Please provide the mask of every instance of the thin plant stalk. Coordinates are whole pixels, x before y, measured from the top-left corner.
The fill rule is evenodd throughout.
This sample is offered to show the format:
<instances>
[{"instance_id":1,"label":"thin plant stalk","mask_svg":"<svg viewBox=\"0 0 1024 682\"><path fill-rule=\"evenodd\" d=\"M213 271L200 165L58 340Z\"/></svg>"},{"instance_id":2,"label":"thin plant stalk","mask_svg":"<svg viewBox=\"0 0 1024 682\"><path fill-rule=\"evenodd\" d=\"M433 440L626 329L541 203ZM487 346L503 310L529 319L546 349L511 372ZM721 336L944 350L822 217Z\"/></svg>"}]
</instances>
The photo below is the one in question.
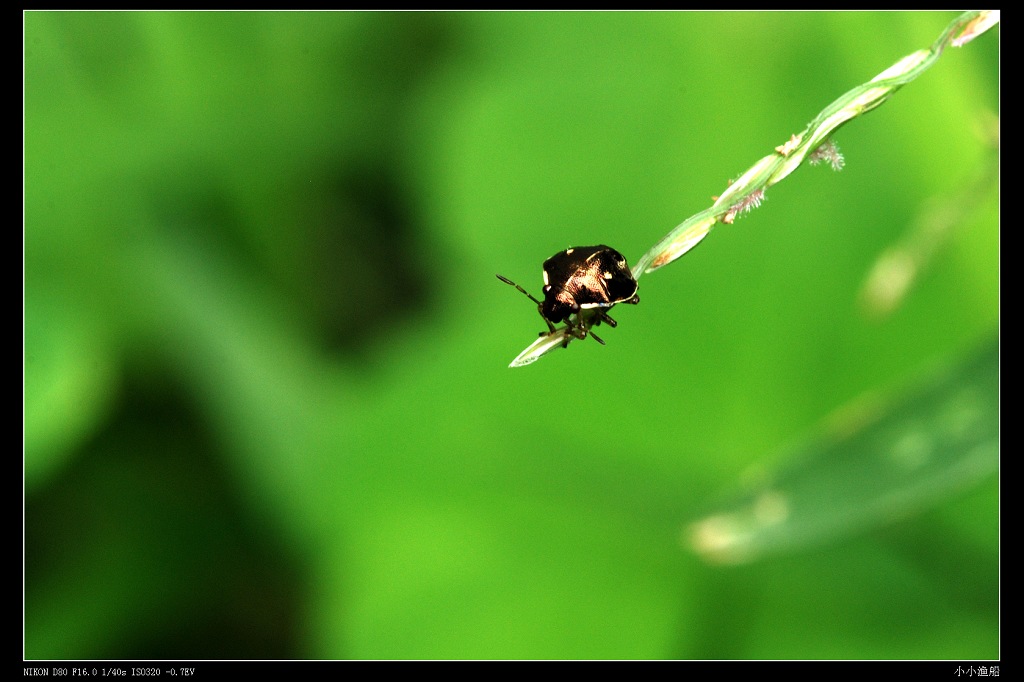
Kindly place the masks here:
<instances>
[{"instance_id":1,"label":"thin plant stalk","mask_svg":"<svg viewBox=\"0 0 1024 682\"><path fill-rule=\"evenodd\" d=\"M738 215L758 207L764 199L766 190L787 177L806 161L815 164L827 161L836 171L842 168L843 158L831 140L832 134L842 125L882 105L899 89L917 78L934 64L948 46L961 47L999 23L999 10L974 10L965 12L951 22L931 46L906 56L870 80L850 90L823 109L802 132L793 135L770 154L759 160L728 187L709 208L690 217L670 231L638 260L631 270L635 279L675 261L700 243L717 223L733 223ZM562 327L540 337L513 360L509 367L520 367L531 363L565 342L568 328Z\"/></svg>"}]
</instances>

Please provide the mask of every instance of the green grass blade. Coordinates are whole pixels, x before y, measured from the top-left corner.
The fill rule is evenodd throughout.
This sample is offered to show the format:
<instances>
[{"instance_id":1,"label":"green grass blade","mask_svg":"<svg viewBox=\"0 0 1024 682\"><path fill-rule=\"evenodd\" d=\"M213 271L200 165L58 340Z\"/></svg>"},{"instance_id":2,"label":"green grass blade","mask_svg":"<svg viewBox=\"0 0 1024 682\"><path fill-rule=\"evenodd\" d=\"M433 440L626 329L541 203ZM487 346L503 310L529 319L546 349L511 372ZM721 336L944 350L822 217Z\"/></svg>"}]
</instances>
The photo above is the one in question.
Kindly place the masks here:
<instances>
[{"instance_id":1,"label":"green grass blade","mask_svg":"<svg viewBox=\"0 0 1024 682\"><path fill-rule=\"evenodd\" d=\"M550 333L542 335L525 349L510 363L509 367L512 368L524 366L532 363L555 348L561 347L565 341L568 329L567 327L562 327Z\"/></svg>"},{"instance_id":2,"label":"green grass blade","mask_svg":"<svg viewBox=\"0 0 1024 682\"><path fill-rule=\"evenodd\" d=\"M999 11L974 10L963 13L952 22L929 49L919 50L903 58L867 82L855 87L827 106L802 132L776 148L774 153L762 158L730 185L718 198L712 207L688 219L672 230L639 259L634 269L634 276L638 278L678 259L698 244L718 222L729 224L739 215L760 204L766 190L787 177L807 160L814 164L821 159L814 155L828 150L829 138L842 125L880 106L902 87L917 78L937 61L947 46L961 47L999 23ZM834 150L827 153L826 157L839 154ZM837 169L843 165L840 161L833 166Z\"/></svg>"},{"instance_id":3,"label":"green grass blade","mask_svg":"<svg viewBox=\"0 0 1024 682\"><path fill-rule=\"evenodd\" d=\"M998 342L993 342L985 350L954 368L931 377L923 387L901 401L848 410L832 424L828 434L803 447L782 468L718 512L691 525L689 539L694 549L712 562L738 563L835 539L905 515L944 500L992 476L998 471L999 431L999 381Z\"/></svg>"}]
</instances>

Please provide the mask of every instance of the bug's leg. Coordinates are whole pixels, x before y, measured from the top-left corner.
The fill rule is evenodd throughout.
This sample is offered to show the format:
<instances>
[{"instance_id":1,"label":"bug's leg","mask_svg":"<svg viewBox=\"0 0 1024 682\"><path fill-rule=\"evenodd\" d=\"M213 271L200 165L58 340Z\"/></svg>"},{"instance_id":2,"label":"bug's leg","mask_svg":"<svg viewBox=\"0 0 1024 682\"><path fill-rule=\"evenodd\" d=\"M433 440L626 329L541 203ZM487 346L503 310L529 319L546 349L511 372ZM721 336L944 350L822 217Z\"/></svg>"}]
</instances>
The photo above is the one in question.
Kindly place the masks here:
<instances>
[{"instance_id":1,"label":"bug's leg","mask_svg":"<svg viewBox=\"0 0 1024 682\"><path fill-rule=\"evenodd\" d=\"M567 348L570 341L574 338L578 338L577 328L572 324L571 319L566 320L567 325L565 328L566 332L562 344L562 348Z\"/></svg>"},{"instance_id":2,"label":"bug's leg","mask_svg":"<svg viewBox=\"0 0 1024 682\"><path fill-rule=\"evenodd\" d=\"M566 317L565 320L565 337L562 341L562 348L569 348L569 341L577 337L577 329L572 323L572 317Z\"/></svg>"},{"instance_id":3,"label":"bug's leg","mask_svg":"<svg viewBox=\"0 0 1024 682\"><path fill-rule=\"evenodd\" d=\"M604 312L599 310L598 317L598 323L602 321L606 322L609 326L613 328L617 327L617 322Z\"/></svg>"},{"instance_id":4,"label":"bug's leg","mask_svg":"<svg viewBox=\"0 0 1024 682\"><path fill-rule=\"evenodd\" d=\"M566 320L566 334L562 345L565 349L572 338L582 339L586 338L587 330L577 312L575 323L571 315Z\"/></svg>"},{"instance_id":5,"label":"bug's leg","mask_svg":"<svg viewBox=\"0 0 1024 682\"><path fill-rule=\"evenodd\" d=\"M602 345L605 345L605 342L593 332L593 327L599 325L603 319L609 319L603 311L597 309L596 313L588 318L584 319L582 311L578 317L578 322L580 333L577 337L581 339L586 338L588 331L593 338ZM615 326L613 321L612 326Z\"/></svg>"}]
</instances>

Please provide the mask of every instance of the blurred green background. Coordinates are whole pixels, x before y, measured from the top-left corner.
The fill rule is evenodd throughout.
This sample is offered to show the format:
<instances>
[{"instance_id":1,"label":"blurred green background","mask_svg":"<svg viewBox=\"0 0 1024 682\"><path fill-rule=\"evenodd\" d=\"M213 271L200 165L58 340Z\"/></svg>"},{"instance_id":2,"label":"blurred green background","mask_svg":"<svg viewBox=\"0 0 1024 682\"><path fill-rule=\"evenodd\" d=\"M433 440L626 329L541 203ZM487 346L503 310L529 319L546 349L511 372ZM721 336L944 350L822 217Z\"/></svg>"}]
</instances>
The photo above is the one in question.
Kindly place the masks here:
<instances>
[{"instance_id":1,"label":"blurred green background","mask_svg":"<svg viewBox=\"0 0 1024 682\"><path fill-rule=\"evenodd\" d=\"M641 305L615 308L619 327L514 371L506 364L545 328L532 303L493 276L500 272L539 296L542 260L571 245L612 244L632 261L837 97L937 38L956 13L457 13L29 12L24 15L24 566L25 658L996 658L999 654L997 418L998 208L991 129L998 109L998 28L943 58L881 108L837 132L846 169L803 168L770 191L763 207L716 231L683 260L640 280ZM984 458L976 477L942 464L943 481L905 505L886 494L904 485L858 464L861 446L839 438L845 478L834 479L820 431L831 415L863 394L912 396L924 376L957 376L980 349ZM856 510L862 497L881 499L863 523L835 524L812 541L723 564L694 550L689 529L764 472L793 466L795 450L820 466L803 469L813 488L831 491L817 507ZM885 249L908 240L929 256L900 305L885 316L862 306L864 280ZM947 229L928 231L935 213L955 213ZM955 393L959 379L939 380L938 396Z\"/></svg>"}]
</instances>

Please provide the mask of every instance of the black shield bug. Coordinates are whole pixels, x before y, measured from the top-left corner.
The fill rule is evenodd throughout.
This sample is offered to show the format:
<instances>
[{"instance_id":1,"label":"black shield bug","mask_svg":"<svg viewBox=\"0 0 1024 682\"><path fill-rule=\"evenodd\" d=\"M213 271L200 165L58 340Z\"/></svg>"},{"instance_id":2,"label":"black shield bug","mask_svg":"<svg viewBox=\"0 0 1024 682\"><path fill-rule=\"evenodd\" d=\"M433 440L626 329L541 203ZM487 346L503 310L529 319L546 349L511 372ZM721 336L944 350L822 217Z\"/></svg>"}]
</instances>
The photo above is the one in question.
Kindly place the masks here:
<instances>
[{"instance_id":1,"label":"black shield bug","mask_svg":"<svg viewBox=\"0 0 1024 682\"><path fill-rule=\"evenodd\" d=\"M563 347L567 346L571 338L584 339L588 332L598 343L605 344L590 328L604 322L615 328L617 324L606 312L617 303L635 304L639 302L638 285L624 257L616 250L603 245L570 248L547 259L543 264L544 300L540 302L518 284L498 274L500 280L515 287L537 304L539 313L547 325L549 334L555 332L555 324L565 321L567 325Z\"/></svg>"}]
</instances>

